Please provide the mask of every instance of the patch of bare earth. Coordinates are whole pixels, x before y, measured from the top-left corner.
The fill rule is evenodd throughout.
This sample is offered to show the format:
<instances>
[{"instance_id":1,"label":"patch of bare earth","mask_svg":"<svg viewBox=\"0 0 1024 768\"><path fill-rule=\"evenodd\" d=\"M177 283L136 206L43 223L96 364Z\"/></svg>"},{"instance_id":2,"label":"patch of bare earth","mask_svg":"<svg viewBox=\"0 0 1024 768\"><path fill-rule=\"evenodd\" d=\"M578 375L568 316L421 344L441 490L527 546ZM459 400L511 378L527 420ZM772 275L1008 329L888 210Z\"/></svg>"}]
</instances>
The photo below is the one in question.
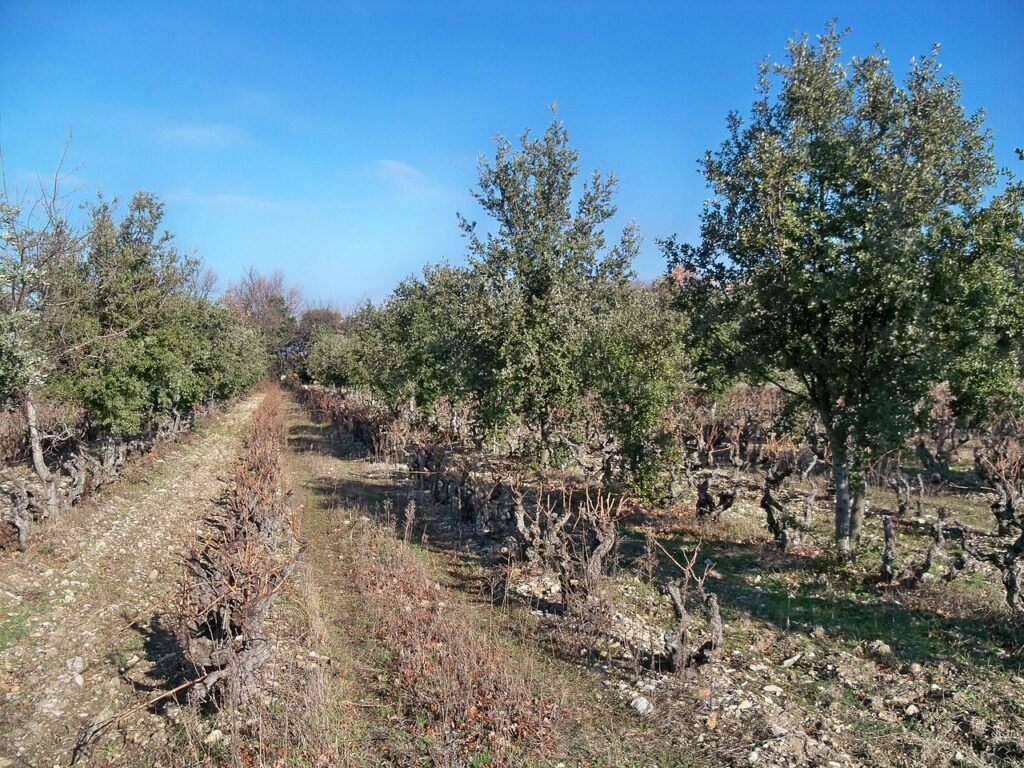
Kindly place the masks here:
<instances>
[{"instance_id":1,"label":"patch of bare earth","mask_svg":"<svg viewBox=\"0 0 1024 768\"><path fill-rule=\"evenodd\" d=\"M161 661L175 653L171 618L180 569L181 550L224 491L220 475L238 450L244 427L261 396L253 395L213 419L200 432L177 445L149 469L119 483L38 533L26 552L9 555L0 562L0 765L66 765L84 728L142 701L161 686ZM116 725L121 744L160 740L165 721L142 709Z\"/></svg>"}]
</instances>

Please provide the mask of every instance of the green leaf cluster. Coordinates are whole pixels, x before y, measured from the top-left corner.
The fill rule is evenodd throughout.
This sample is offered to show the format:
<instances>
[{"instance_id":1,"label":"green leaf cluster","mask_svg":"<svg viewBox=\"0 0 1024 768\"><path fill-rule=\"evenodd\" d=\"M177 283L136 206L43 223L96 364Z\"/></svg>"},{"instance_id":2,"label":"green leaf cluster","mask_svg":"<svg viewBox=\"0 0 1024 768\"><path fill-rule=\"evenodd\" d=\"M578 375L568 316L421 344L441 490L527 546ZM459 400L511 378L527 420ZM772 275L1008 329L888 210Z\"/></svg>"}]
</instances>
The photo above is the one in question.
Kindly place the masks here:
<instances>
[{"instance_id":1,"label":"green leaf cluster","mask_svg":"<svg viewBox=\"0 0 1024 768\"><path fill-rule=\"evenodd\" d=\"M162 229L164 206L153 194L141 192L132 197L123 215L118 217L115 205L101 200L90 209L88 224L82 233L75 233L65 219L52 214L41 224L32 222L16 207L4 200L4 234L0 275L5 289L0 304L0 394L5 401L17 401L27 395L53 398L85 408L93 430L110 434L133 434L154 430L202 405L236 396L264 375L269 360L262 339L238 313L191 291L198 263L177 253L172 235Z\"/></svg>"},{"instance_id":2,"label":"green leaf cluster","mask_svg":"<svg viewBox=\"0 0 1024 768\"><path fill-rule=\"evenodd\" d=\"M428 411L442 397L471 404L477 440L500 436L511 424L522 424L531 437L527 452L544 465L581 433L583 422L596 418L624 457L618 480L654 487L670 451L661 429L662 416L685 377L681 357L679 314L671 308L665 288L634 285L631 264L640 243L636 228L630 223L615 246L608 247L603 228L614 213L615 178L595 173L577 190L578 157L561 122L555 119L539 139L524 132L517 147L499 136L493 161L482 161L476 199L491 220L486 234L462 216L459 220L469 248L468 265L427 267L421 276L404 280L382 304L361 307L344 333L329 334L313 341L306 355L306 375L329 384L367 388L389 403L411 403Z\"/></svg>"}]
</instances>

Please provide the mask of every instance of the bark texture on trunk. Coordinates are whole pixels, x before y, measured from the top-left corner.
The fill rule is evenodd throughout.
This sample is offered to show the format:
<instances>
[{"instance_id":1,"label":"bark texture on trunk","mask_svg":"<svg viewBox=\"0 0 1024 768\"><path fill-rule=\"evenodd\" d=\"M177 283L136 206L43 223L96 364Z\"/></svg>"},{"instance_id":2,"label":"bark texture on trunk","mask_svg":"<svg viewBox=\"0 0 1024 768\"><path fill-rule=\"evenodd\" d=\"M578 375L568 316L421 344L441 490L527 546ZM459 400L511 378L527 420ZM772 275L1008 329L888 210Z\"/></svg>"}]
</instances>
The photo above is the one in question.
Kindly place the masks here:
<instances>
[{"instance_id":1,"label":"bark texture on trunk","mask_svg":"<svg viewBox=\"0 0 1024 768\"><path fill-rule=\"evenodd\" d=\"M841 556L849 557L851 553L851 541L850 537L851 519L851 496L849 468L844 455L833 447L833 456L832 463L835 492L835 529L834 534L837 548Z\"/></svg>"},{"instance_id":2,"label":"bark texture on trunk","mask_svg":"<svg viewBox=\"0 0 1024 768\"><path fill-rule=\"evenodd\" d=\"M882 554L881 577L883 582L888 583L892 583L896 578L897 574L896 565L896 536L892 518L888 515L883 518L884 532L884 549Z\"/></svg>"},{"instance_id":3,"label":"bark texture on trunk","mask_svg":"<svg viewBox=\"0 0 1024 768\"><path fill-rule=\"evenodd\" d=\"M30 393L26 393L24 397L24 408L28 431L33 469L44 489L47 517L56 518L60 515L60 506L56 482L45 462L42 444L42 436L39 430L37 414L34 401L34 396Z\"/></svg>"},{"instance_id":4,"label":"bark texture on trunk","mask_svg":"<svg viewBox=\"0 0 1024 768\"><path fill-rule=\"evenodd\" d=\"M866 485L859 470L855 470L856 479L851 485L851 506L849 532L851 547L855 548L859 546L860 538L867 505Z\"/></svg>"}]
</instances>

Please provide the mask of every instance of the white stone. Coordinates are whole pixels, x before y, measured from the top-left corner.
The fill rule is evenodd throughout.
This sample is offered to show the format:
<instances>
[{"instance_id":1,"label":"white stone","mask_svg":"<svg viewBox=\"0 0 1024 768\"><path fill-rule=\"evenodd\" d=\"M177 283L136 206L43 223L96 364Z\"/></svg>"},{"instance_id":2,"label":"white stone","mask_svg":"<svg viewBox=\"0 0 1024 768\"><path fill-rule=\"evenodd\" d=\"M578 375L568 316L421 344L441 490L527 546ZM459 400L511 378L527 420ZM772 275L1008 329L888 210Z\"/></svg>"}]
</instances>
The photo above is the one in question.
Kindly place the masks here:
<instances>
[{"instance_id":1,"label":"white stone","mask_svg":"<svg viewBox=\"0 0 1024 768\"><path fill-rule=\"evenodd\" d=\"M642 696L637 696L631 700L630 707L642 716L648 716L654 713L654 707L648 699Z\"/></svg>"}]
</instances>

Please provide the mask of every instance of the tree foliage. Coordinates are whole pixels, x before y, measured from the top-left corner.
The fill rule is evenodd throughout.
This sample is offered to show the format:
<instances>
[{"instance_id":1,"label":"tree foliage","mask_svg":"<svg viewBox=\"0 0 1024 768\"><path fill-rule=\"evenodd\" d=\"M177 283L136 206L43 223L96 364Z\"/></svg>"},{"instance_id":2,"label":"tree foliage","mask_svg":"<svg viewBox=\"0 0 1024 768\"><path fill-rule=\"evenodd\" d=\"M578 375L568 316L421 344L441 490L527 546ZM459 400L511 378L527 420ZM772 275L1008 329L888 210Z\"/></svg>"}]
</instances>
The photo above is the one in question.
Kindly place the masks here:
<instances>
[{"instance_id":1,"label":"tree foliage","mask_svg":"<svg viewBox=\"0 0 1024 768\"><path fill-rule=\"evenodd\" d=\"M336 387L345 387L353 385L356 379L355 341L352 335L333 330L326 326L320 326L309 334L303 357L303 372L308 380Z\"/></svg>"},{"instance_id":2,"label":"tree foliage","mask_svg":"<svg viewBox=\"0 0 1024 768\"><path fill-rule=\"evenodd\" d=\"M690 362L684 350L683 319L673 308L666 284L660 282L652 286L633 286L613 309L594 318L587 346L588 388L597 395L595 400L603 425L615 442L616 451L623 461L618 479L648 497L660 497L664 491L666 467L678 460L678 448L666 427L666 414L691 381Z\"/></svg>"},{"instance_id":3,"label":"tree foliage","mask_svg":"<svg viewBox=\"0 0 1024 768\"><path fill-rule=\"evenodd\" d=\"M475 364L467 385L478 403L483 423L498 428L517 413L536 434L542 455L555 443L554 423L580 407L585 383L584 364L592 319L614 309L631 276L631 265L640 241L635 227L627 225L618 244L608 249L603 227L615 212L613 197L617 179L594 172L574 201L574 185L578 172L578 151L570 146L564 125L555 119L539 140L524 132L517 150L508 140L498 136L494 164L482 162L476 199L496 225L496 230L480 236L475 224L459 217L469 245L471 270L481 286L482 305L472 351Z\"/></svg>"},{"instance_id":4,"label":"tree foliage","mask_svg":"<svg viewBox=\"0 0 1024 768\"><path fill-rule=\"evenodd\" d=\"M441 395L461 397L467 390L471 366L472 335L481 310L479 285L467 269L442 265L423 269L422 277L411 277L401 282L380 306L363 306L353 319L353 334L359 346L354 379L390 402L409 402L429 410Z\"/></svg>"},{"instance_id":5,"label":"tree foliage","mask_svg":"<svg viewBox=\"0 0 1024 768\"><path fill-rule=\"evenodd\" d=\"M19 404L27 399L53 398L83 407L95 432L133 434L155 429L199 406L236 395L262 377L267 361L259 336L232 310L194 293L199 264L178 254L170 234L162 230L163 205L153 194L141 192L132 197L122 217L117 216L116 204L101 200L94 205L83 231L74 230L55 195L24 207L5 193L0 207L3 217L2 258L0 262L2 337L0 344L0 397Z\"/></svg>"},{"instance_id":6,"label":"tree foliage","mask_svg":"<svg viewBox=\"0 0 1024 768\"><path fill-rule=\"evenodd\" d=\"M634 226L628 225L616 246L607 248L603 227L613 214L614 177L595 174L577 192L578 152L570 146L565 128L556 119L538 140L524 133L517 148L499 136L493 163L481 162L477 200L494 221L491 232L479 234L476 225L460 217L470 254L468 266L437 265L401 282L383 303L360 307L343 329L325 332L311 342L305 358L306 376L329 384L367 389L391 405L412 404L429 413L441 398L467 405L472 413L471 428L478 442L501 434L515 423L530 437L521 448L526 459L544 464L559 460L576 440L587 440L584 422L595 421L620 461L609 464L606 478L656 495L672 451L662 426L665 413L685 378L679 344L680 316L668 305L666 288L631 284L631 263L640 241Z\"/></svg>"},{"instance_id":7,"label":"tree foliage","mask_svg":"<svg viewBox=\"0 0 1024 768\"><path fill-rule=\"evenodd\" d=\"M949 376L966 400L1008 379L1005 343L1018 331L1010 327L1013 259L1019 264L1019 190L1012 186L990 199L997 177L989 135L982 127L982 114L965 114L957 80L941 75L936 51L913 63L903 85L897 83L881 51L846 63L841 60L840 35L833 24L815 45L805 37L789 43L788 62L761 66L758 97L748 119L730 114L727 141L705 157L701 168L714 194L702 210L700 246L691 247L669 240L664 245L682 304L691 317L693 334L716 342L701 347L727 369L755 379L775 381L813 406L826 427L834 459L837 543L844 552L858 539L864 492L860 474L870 453L896 444L909 428L915 404L926 394L929 383Z\"/></svg>"}]
</instances>

